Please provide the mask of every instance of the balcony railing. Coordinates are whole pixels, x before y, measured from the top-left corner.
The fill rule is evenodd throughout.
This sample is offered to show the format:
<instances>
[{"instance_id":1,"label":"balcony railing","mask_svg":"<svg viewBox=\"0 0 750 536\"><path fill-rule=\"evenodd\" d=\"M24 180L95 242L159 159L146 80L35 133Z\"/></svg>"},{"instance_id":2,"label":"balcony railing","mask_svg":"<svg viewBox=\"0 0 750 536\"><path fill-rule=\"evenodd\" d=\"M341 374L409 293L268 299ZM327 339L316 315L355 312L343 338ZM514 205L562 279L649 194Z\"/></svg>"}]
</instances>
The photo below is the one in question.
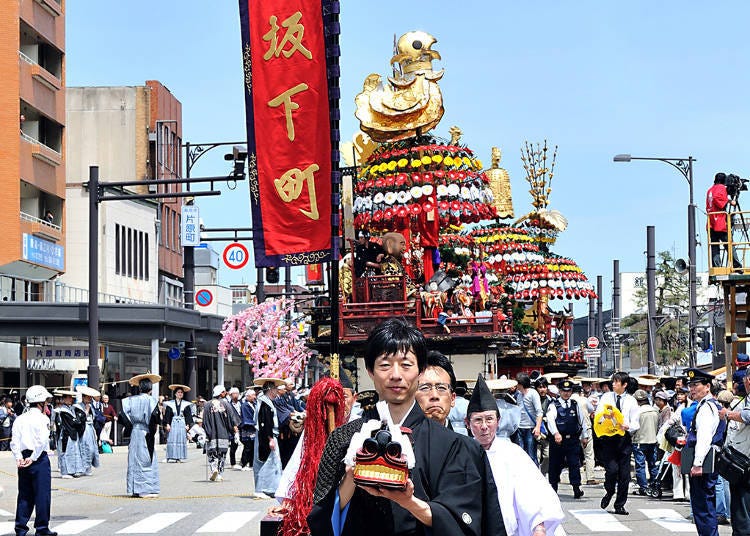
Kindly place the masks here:
<instances>
[{"instance_id":1,"label":"balcony railing","mask_svg":"<svg viewBox=\"0 0 750 536\"><path fill-rule=\"evenodd\" d=\"M31 65L34 65L38 63L34 61L34 60L25 54L21 51L19 51L19 58L25 62Z\"/></svg>"},{"instance_id":2,"label":"balcony railing","mask_svg":"<svg viewBox=\"0 0 750 536\"><path fill-rule=\"evenodd\" d=\"M62 9L61 2L57 0L35 0L41 7L51 15L55 17L62 15Z\"/></svg>"},{"instance_id":3,"label":"balcony railing","mask_svg":"<svg viewBox=\"0 0 750 536\"><path fill-rule=\"evenodd\" d=\"M33 146L32 151L32 156L52 165L60 165L62 162L62 154L58 151L48 146L31 136L21 130L20 134L21 138Z\"/></svg>"},{"instance_id":4,"label":"balcony railing","mask_svg":"<svg viewBox=\"0 0 750 536\"><path fill-rule=\"evenodd\" d=\"M709 245L708 249L709 261L709 277L724 276L746 279L750 274L750 212L741 211L725 212L708 212L708 227ZM711 236L710 221L712 217L726 221L727 230L725 240Z\"/></svg>"},{"instance_id":5,"label":"balcony railing","mask_svg":"<svg viewBox=\"0 0 750 536\"><path fill-rule=\"evenodd\" d=\"M58 281L45 281L36 286L35 290L25 293L16 287L15 298L12 290L13 280L8 277L0 276L0 307L2 303L15 302L56 303L84 303L88 301L89 294L87 289L70 286ZM162 304L158 299L150 300L144 300L112 294L99 292L99 303L120 304L165 305L169 307L180 308L184 307L183 300L167 297Z\"/></svg>"},{"instance_id":6,"label":"balcony railing","mask_svg":"<svg viewBox=\"0 0 750 536\"><path fill-rule=\"evenodd\" d=\"M20 218L22 221L26 221L43 225L52 229L58 232L61 232L61 226L47 221L39 218L30 214L20 211Z\"/></svg>"}]
</instances>

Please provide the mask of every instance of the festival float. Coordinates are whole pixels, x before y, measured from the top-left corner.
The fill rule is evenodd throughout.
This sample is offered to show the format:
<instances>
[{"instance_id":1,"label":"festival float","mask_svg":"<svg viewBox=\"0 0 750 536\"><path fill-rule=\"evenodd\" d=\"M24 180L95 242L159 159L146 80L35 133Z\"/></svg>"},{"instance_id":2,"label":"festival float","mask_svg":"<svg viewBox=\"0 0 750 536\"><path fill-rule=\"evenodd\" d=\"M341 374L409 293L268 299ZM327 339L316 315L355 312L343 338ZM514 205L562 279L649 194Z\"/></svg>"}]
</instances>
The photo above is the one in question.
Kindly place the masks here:
<instances>
[{"instance_id":1,"label":"festival float","mask_svg":"<svg viewBox=\"0 0 750 536\"><path fill-rule=\"evenodd\" d=\"M341 354L360 355L369 331L386 317L404 317L422 330L432 346L446 353L497 353L497 363L489 363L487 372L500 374L535 369L575 371L585 366L581 349L570 349L572 306L564 301L587 299L596 295L576 261L550 251L560 233L566 229L567 221L560 212L548 208L557 150L551 154L547 144L525 144L521 155L532 195L531 210L515 222L509 173L500 167L501 151L493 147L491 167L485 168L475 152L461 142L461 128L451 126L448 139L434 133L444 113L442 93L438 84L445 71L433 69L433 62L440 59L433 36L416 30L400 37L391 63L394 73L385 80L378 74L369 75L355 101L361 131L357 138L358 159L350 197L349 235L354 237L350 253L340 263L339 329ZM321 333L311 342L324 348L325 336Z\"/></svg>"}]
</instances>

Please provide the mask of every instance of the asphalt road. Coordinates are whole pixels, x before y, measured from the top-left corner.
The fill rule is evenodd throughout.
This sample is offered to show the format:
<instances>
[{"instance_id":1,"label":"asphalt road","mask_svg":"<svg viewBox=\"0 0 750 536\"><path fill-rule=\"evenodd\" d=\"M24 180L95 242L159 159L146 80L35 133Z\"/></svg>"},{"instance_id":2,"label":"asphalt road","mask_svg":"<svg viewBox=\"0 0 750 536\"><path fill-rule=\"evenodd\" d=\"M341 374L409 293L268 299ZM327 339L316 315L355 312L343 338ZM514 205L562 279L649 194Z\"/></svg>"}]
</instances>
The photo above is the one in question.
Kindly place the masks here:
<instances>
[{"instance_id":1,"label":"asphalt road","mask_svg":"<svg viewBox=\"0 0 750 536\"><path fill-rule=\"evenodd\" d=\"M188 461L183 464L160 464L161 496L153 499L136 499L126 496L125 481L127 453L124 447L115 448L115 453L101 456L101 464L92 477L62 480L56 470L57 460L52 458L53 471L52 528L62 534L159 534L163 535L192 534L232 534L259 535L261 518L268 507L274 505L276 501L252 499L253 473L226 469L224 482L208 482L204 456L196 448L190 448ZM584 486L585 497L574 501L570 485L560 484L560 496L566 516L564 528L571 535L603 534L613 532L630 532L641 536L662 535L676 532L696 535L695 526L686 519L689 514L689 506L685 503L676 503L668 499L658 500L631 495L626 506L630 516L620 516L600 510L599 503L603 493L603 486ZM0 499L0 534L12 534L17 487L15 466L10 452L0 452L0 483L5 492ZM731 535L730 527L720 527L720 535ZM164 458L164 446L159 446L160 459Z\"/></svg>"},{"instance_id":2,"label":"asphalt road","mask_svg":"<svg viewBox=\"0 0 750 536\"><path fill-rule=\"evenodd\" d=\"M260 520L268 507L274 505L275 501L253 499L253 473L226 469L223 482L208 482L205 458L201 452L193 447L188 450L188 462L181 464L159 463L161 493L158 498L143 499L127 497L126 493L127 447L116 447L114 454L102 454L100 467L95 469L93 476L74 479L61 479L57 467L57 458L52 456L52 517L50 526L60 534L207 534L232 534L259 535ZM0 501L0 534L13 534L13 523L17 493L17 482L15 465L10 452L0 452L0 485L6 490ZM160 459L164 458L165 446L157 447Z\"/></svg>"},{"instance_id":3,"label":"asphalt road","mask_svg":"<svg viewBox=\"0 0 750 536\"><path fill-rule=\"evenodd\" d=\"M625 506L629 516L614 515L613 499L608 511L600 509L600 501L604 494L603 485L583 486L585 496L578 500L573 499L573 491L569 485L561 484L559 488L559 494L565 515L564 527L568 535L604 534L615 532L630 532L639 536L663 535L674 533L697 534L696 527L687 519L690 514L690 508L688 503L672 501L668 495L661 499L648 498L631 494ZM722 525L718 530L721 535L731 535L731 527ZM597 468L597 473L603 478L603 474Z\"/></svg>"}]
</instances>

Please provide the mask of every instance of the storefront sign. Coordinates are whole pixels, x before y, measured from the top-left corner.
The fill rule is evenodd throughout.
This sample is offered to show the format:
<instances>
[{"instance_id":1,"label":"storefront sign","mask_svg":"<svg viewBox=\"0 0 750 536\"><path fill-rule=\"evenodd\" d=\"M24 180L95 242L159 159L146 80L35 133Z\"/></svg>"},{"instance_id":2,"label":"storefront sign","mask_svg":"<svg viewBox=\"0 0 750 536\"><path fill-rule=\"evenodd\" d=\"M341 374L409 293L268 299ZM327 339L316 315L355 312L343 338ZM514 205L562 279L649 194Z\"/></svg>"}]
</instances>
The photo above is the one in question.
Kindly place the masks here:
<instances>
[{"instance_id":1,"label":"storefront sign","mask_svg":"<svg viewBox=\"0 0 750 536\"><path fill-rule=\"evenodd\" d=\"M22 253L23 259L64 273L64 264L65 256L63 247L51 242L29 234L23 233L23 240Z\"/></svg>"},{"instance_id":2,"label":"storefront sign","mask_svg":"<svg viewBox=\"0 0 750 536\"><path fill-rule=\"evenodd\" d=\"M339 133L330 126L338 121L338 2L330 0L239 0L245 74L244 78L248 143L248 175L254 234L255 263L257 267L313 264L331 260L331 184L339 177L332 174L333 147L338 145Z\"/></svg>"},{"instance_id":3,"label":"storefront sign","mask_svg":"<svg viewBox=\"0 0 750 536\"><path fill-rule=\"evenodd\" d=\"M27 357L29 360L34 359L88 359L89 355L88 347L67 347L57 346L35 347L29 346L27 349Z\"/></svg>"}]
</instances>

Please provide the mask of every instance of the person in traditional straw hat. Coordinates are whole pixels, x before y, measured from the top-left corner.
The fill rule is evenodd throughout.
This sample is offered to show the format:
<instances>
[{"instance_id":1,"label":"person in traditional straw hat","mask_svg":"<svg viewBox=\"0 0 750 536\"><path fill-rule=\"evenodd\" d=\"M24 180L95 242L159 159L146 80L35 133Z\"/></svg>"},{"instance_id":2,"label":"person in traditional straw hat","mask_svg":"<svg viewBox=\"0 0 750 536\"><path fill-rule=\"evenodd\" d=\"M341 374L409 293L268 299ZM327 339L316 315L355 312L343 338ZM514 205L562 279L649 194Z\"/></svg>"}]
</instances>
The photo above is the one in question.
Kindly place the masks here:
<instances>
[{"instance_id":1,"label":"person in traditional straw hat","mask_svg":"<svg viewBox=\"0 0 750 536\"><path fill-rule=\"evenodd\" d=\"M485 382L487 387L492 393L495 398L497 407L499 412L499 419L496 434L498 438L510 439L513 440L514 435L518 429L521 418L522 407L516 402L517 398L513 390L517 388L517 380L507 378L504 374L498 379L489 380Z\"/></svg>"},{"instance_id":2,"label":"person in traditional straw hat","mask_svg":"<svg viewBox=\"0 0 750 536\"><path fill-rule=\"evenodd\" d=\"M74 391L58 390L54 393L61 397L61 405L56 410L55 415L57 434L56 440L57 444L58 466L62 479L70 479L83 475L86 470L79 445L85 430L85 419L81 418L74 408L74 398L78 394Z\"/></svg>"},{"instance_id":3,"label":"person in traditional straw hat","mask_svg":"<svg viewBox=\"0 0 750 536\"><path fill-rule=\"evenodd\" d=\"M92 476L92 467L99 467L99 455L97 435L94 425L94 410L92 406L93 397L100 396L99 391L87 386L79 386L75 388L81 396L81 401L74 406L80 420L86 424L79 445L85 468L84 476Z\"/></svg>"},{"instance_id":4,"label":"person in traditional straw hat","mask_svg":"<svg viewBox=\"0 0 750 536\"><path fill-rule=\"evenodd\" d=\"M191 405L190 402L184 400L184 394L191 391L190 387L180 384L173 384L168 386L173 393L173 399L166 402L165 407L164 426L167 433L166 462L184 462L187 458L187 432L193 424Z\"/></svg>"},{"instance_id":5,"label":"person in traditional straw hat","mask_svg":"<svg viewBox=\"0 0 750 536\"><path fill-rule=\"evenodd\" d=\"M130 386L137 387L139 394L133 395L123 400L123 407L120 417L120 421L130 433L130 439L128 450L127 491L129 495L147 498L159 496L160 488L158 465L158 460L155 454L155 435L161 419L156 399L151 396L153 385L162 379L159 375L146 373L134 376L129 381Z\"/></svg>"}]
</instances>

